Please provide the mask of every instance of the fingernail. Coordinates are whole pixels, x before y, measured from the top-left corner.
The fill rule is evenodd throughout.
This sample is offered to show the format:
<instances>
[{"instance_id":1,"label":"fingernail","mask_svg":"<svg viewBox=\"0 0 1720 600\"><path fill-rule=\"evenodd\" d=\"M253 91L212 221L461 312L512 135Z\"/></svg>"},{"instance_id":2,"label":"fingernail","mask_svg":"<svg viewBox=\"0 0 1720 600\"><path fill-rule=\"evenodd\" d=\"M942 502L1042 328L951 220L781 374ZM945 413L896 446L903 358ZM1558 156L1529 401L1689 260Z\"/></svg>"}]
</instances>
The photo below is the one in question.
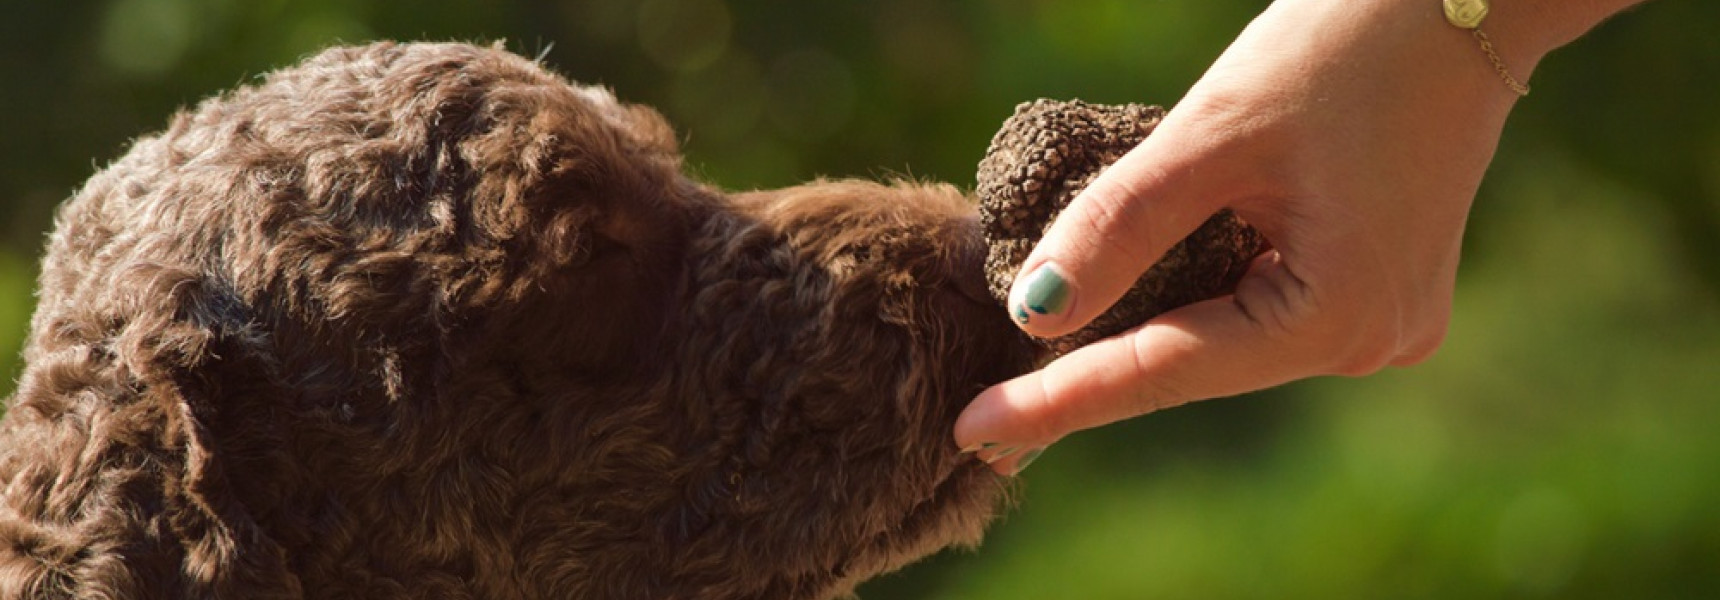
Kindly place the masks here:
<instances>
[{"instance_id":1,"label":"fingernail","mask_svg":"<svg viewBox=\"0 0 1720 600\"><path fill-rule=\"evenodd\" d=\"M1022 283L1024 287L1021 296L1021 305L1016 307L1017 320L1024 323L1028 316L1027 311L1041 315L1059 314L1068 308L1071 298L1070 290L1066 280L1051 263L1045 263L1036 268Z\"/></svg>"},{"instance_id":2,"label":"fingernail","mask_svg":"<svg viewBox=\"0 0 1720 600\"><path fill-rule=\"evenodd\" d=\"M984 459L984 462L988 464L993 464L1000 460L1009 456L1020 450L1020 447L1016 446L1010 446L997 452L991 456Z\"/></svg>"},{"instance_id":3,"label":"fingernail","mask_svg":"<svg viewBox=\"0 0 1720 600\"><path fill-rule=\"evenodd\" d=\"M976 444L960 449L960 454L972 454L984 450L996 447L998 444L994 442L984 442Z\"/></svg>"},{"instance_id":4,"label":"fingernail","mask_svg":"<svg viewBox=\"0 0 1720 600\"><path fill-rule=\"evenodd\" d=\"M1027 468L1043 453L1045 448L1041 447L1037 447L1024 452L1017 462L1011 476L1018 475Z\"/></svg>"}]
</instances>

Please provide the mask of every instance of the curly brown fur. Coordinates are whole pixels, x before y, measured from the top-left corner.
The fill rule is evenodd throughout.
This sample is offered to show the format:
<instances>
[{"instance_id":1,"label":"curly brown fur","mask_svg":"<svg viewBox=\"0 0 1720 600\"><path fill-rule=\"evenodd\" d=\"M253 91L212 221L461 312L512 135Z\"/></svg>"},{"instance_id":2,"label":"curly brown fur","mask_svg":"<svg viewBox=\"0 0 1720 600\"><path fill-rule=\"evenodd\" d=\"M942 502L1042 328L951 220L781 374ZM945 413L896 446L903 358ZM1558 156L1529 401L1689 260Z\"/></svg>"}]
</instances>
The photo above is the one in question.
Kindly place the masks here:
<instances>
[{"instance_id":1,"label":"curly brown fur","mask_svg":"<svg viewBox=\"0 0 1720 600\"><path fill-rule=\"evenodd\" d=\"M950 544L974 544L999 503L1001 484L947 441L953 417L977 390L1029 368L1034 351L985 297L974 207L951 187L826 181L774 192L727 195L684 177L673 132L656 113L570 83L496 47L385 44L335 49L182 114L97 175L61 209L46 257L23 377L0 428L0 598L824 598Z\"/></svg>"}]
</instances>

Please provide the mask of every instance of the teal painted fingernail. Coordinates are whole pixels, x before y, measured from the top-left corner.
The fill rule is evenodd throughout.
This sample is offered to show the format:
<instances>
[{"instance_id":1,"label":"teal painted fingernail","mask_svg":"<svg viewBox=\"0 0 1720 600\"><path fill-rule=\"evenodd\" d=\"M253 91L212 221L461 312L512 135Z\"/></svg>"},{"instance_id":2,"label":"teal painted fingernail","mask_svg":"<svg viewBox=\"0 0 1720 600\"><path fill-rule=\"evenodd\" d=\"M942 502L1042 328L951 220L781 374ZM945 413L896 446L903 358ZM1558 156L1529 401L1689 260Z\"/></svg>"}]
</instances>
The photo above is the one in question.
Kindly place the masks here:
<instances>
[{"instance_id":1,"label":"teal painted fingernail","mask_svg":"<svg viewBox=\"0 0 1720 600\"><path fill-rule=\"evenodd\" d=\"M1020 473L1030 466L1044 451L1044 447L1039 447L1024 452L1017 462L1012 476Z\"/></svg>"},{"instance_id":2,"label":"teal painted fingernail","mask_svg":"<svg viewBox=\"0 0 1720 600\"><path fill-rule=\"evenodd\" d=\"M1069 286L1061 274L1049 264L1043 264L1027 277L1021 301L1027 309L1042 315L1060 313L1068 307L1071 296Z\"/></svg>"},{"instance_id":3,"label":"teal painted fingernail","mask_svg":"<svg viewBox=\"0 0 1720 600\"><path fill-rule=\"evenodd\" d=\"M1019 324L1026 324L1029 319L1029 314L1023 307L1018 305L1014 310L1014 320Z\"/></svg>"}]
</instances>

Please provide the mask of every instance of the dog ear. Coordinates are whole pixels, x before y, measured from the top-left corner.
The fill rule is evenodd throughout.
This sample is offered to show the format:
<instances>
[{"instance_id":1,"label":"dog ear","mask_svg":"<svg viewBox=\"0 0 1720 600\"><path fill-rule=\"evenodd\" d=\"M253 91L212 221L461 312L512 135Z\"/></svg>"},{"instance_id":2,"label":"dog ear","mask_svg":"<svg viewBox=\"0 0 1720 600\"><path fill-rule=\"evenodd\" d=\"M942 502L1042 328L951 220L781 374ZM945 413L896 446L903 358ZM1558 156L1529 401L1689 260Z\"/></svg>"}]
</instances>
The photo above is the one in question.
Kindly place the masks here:
<instances>
[{"instance_id":1,"label":"dog ear","mask_svg":"<svg viewBox=\"0 0 1720 600\"><path fill-rule=\"evenodd\" d=\"M148 299L138 305L117 340L126 368L120 370L140 391L139 405L152 407L158 440L139 449L166 466L161 476L162 521L176 537L182 556L180 567L189 596L301 598L300 583L289 569L285 550L259 525L229 478L236 455L259 455L255 448L225 448L223 440L242 440L257 412L238 401L247 394L231 389L245 379L234 372L247 372L256 379L260 365L222 364L249 360L258 355L244 346L259 341L246 335L246 328L231 321L229 292L199 273L181 268L149 265L131 268L124 279L142 288L131 297Z\"/></svg>"},{"instance_id":2,"label":"dog ear","mask_svg":"<svg viewBox=\"0 0 1720 600\"><path fill-rule=\"evenodd\" d=\"M289 570L284 550L261 529L228 481L229 455L212 433L212 422L237 407L217 405L221 385L209 373L219 357L220 331L211 321L214 308L203 280L186 270L149 265L120 269L109 294L80 303L45 301L33 342L35 350L0 438L9 447L0 461L0 563L0 598L83 597L302 597L299 581ZM113 325L113 330L89 326L97 321Z\"/></svg>"},{"instance_id":3,"label":"dog ear","mask_svg":"<svg viewBox=\"0 0 1720 600\"><path fill-rule=\"evenodd\" d=\"M673 130L653 109L618 102L608 90L572 85L558 79L526 85L500 84L486 88L474 118L483 125L461 144L461 159L477 177L469 195L473 227L502 249L492 267L486 255L466 264L480 267L453 271L443 297L467 300L491 316L506 314L521 317L516 324L488 320L487 331L504 332L513 344L560 357L572 365L630 361L629 352L650 332L658 331L666 308L661 305L681 273L690 232L709 193L683 175Z\"/></svg>"},{"instance_id":4,"label":"dog ear","mask_svg":"<svg viewBox=\"0 0 1720 600\"><path fill-rule=\"evenodd\" d=\"M176 400L184 415L174 432L182 442L185 463L184 476L176 490L169 490L169 497L183 499L172 520L187 551L184 567L193 580L207 585L213 597L259 597L302 598L299 579L289 570L285 549L267 534L238 499L228 478L228 461L206 425L212 406L192 395L180 395Z\"/></svg>"},{"instance_id":5,"label":"dog ear","mask_svg":"<svg viewBox=\"0 0 1720 600\"><path fill-rule=\"evenodd\" d=\"M682 208L700 189L683 176L674 132L657 112L619 102L605 88L577 86L499 48L425 44L379 46L332 50L300 67L277 73L258 89L230 97L222 110L203 109L189 121L191 129L246 131L244 147L223 151L244 170L228 174L234 185L209 192L226 200L217 206L256 206L255 211L235 211L238 233L221 242L236 284L251 305L269 304L327 345L447 345L455 330L501 332L491 318L500 311L528 312L521 303L556 300L565 307L577 304L601 326L629 321L603 313L634 311L642 279L670 277L691 219Z\"/></svg>"}]
</instances>

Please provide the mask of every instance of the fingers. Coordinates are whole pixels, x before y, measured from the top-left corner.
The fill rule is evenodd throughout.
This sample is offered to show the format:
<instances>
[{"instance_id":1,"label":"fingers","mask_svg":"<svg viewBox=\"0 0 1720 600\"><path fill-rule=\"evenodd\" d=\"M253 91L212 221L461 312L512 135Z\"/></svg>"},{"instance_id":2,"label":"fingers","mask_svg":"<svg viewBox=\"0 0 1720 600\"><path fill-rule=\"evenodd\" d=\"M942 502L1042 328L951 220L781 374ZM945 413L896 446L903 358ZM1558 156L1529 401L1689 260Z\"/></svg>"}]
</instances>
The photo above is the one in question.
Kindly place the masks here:
<instances>
[{"instance_id":1,"label":"fingers","mask_svg":"<svg viewBox=\"0 0 1720 600\"><path fill-rule=\"evenodd\" d=\"M1259 260L1237 294L1197 303L1170 312L1133 331L1077 349L1035 372L990 388L977 397L957 420L954 437L961 447L974 449L1000 473L1013 474L1019 467L1017 455L1041 448L1067 434L1197 400L1240 394L1332 370L1328 353L1314 351L1321 346L1344 342L1340 338L1306 334L1317 321L1319 305L1307 287L1280 260ZM999 459L998 452L1015 449Z\"/></svg>"},{"instance_id":2,"label":"fingers","mask_svg":"<svg viewBox=\"0 0 1720 600\"><path fill-rule=\"evenodd\" d=\"M1023 264L1010 295L1010 312L1017 323L1030 334L1046 338L1066 334L1089 322L1116 301L1147 268L1220 208L1222 195L1210 182L1229 180L1213 169L1223 168L1215 160L1203 163L1205 171L1195 178L1192 166L1205 142L1183 139L1181 122L1174 110L1156 132L1111 166L1062 212Z\"/></svg>"}]
</instances>

